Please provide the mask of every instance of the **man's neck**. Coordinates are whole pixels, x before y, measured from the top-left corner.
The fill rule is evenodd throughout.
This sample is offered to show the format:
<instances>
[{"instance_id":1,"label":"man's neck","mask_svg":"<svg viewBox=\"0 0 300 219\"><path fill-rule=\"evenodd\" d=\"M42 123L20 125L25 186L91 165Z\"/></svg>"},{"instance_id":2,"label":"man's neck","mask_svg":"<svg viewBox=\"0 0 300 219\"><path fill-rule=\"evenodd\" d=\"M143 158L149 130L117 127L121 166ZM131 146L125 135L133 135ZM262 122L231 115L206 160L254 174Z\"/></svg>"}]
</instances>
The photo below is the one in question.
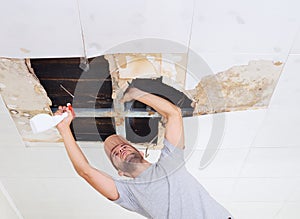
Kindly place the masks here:
<instances>
[{"instance_id":1,"label":"man's neck","mask_svg":"<svg viewBox=\"0 0 300 219\"><path fill-rule=\"evenodd\" d=\"M147 169L151 166L151 163L145 160L142 161L144 162L137 164L135 171L131 173L128 173L128 177L135 178L137 177Z\"/></svg>"}]
</instances>

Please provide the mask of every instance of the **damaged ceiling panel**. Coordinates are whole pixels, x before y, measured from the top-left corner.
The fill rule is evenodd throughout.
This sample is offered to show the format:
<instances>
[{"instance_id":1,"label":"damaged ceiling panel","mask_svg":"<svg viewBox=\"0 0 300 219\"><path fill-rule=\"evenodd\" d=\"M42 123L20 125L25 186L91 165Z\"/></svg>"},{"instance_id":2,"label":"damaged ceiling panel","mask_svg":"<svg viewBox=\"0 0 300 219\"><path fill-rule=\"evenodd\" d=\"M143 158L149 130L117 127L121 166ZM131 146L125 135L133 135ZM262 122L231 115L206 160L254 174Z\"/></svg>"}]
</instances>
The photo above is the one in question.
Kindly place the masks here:
<instances>
[{"instance_id":1,"label":"damaged ceiling panel","mask_svg":"<svg viewBox=\"0 0 300 219\"><path fill-rule=\"evenodd\" d=\"M46 92L37 79L32 70L29 60L13 59L0 58L0 92L7 107L21 135L26 142L28 140L33 141L58 141L60 137L56 129L53 129L46 132L35 135L33 135L29 124L29 119L36 114L41 113L51 114L51 101L48 97Z\"/></svg>"},{"instance_id":2,"label":"damaged ceiling panel","mask_svg":"<svg viewBox=\"0 0 300 219\"><path fill-rule=\"evenodd\" d=\"M235 66L223 72L221 72L215 75L204 76L193 91L195 101L195 107L194 114L198 115L210 113L216 113L240 110L257 109L266 108L268 105L283 68L283 63L264 60L258 61L250 61L248 65Z\"/></svg>"},{"instance_id":3,"label":"damaged ceiling panel","mask_svg":"<svg viewBox=\"0 0 300 219\"><path fill-rule=\"evenodd\" d=\"M104 57L108 60L111 67L110 70L112 72L118 72L118 81L119 85L123 90L127 88L127 81L131 82L132 80L137 78L144 79L151 79L162 78L162 83L172 87L183 93L192 100L192 97L190 93L184 89L186 80L187 58L187 54L185 53L164 54L158 53L137 54L133 53L128 54L124 53L125 54L119 54L107 55Z\"/></svg>"},{"instance_id":4,"label":"damaged ceiling panel","mask_svg":"<svg viewBox=\"0 0 300 219\"><path fill-rule=\"evenodd\" d=\"M33 135L29 126L29 119L38 113L46 113L51 114L60 105L64 105L68 102L72 103L77 116L72 125L72 130L77 141L103 141L108 136L114 133L122 134L134 143L142 143L146 146L152 146L156 148L160 148L165 130L160 122L160 116L151 108L137 101L124 104L119 103L123 93L130 85L161 96L171 101L182 109L183 116L194 116L212 113L262 108L267 107L283 67L283 63L263 60L252 61L247 65L235 66L228 70L214 75L203 77L196 87L191 90L185 90L186 67L187 59L186 54L135 54L115 54L97 57L88 60L88 68L85 72L79 67L82 62L79 58L65 59L37 59L27 60L1 59L0 72L0 91L24 141L35 142L57 142L62 140L55 128L37 135Z\"/></svg>"}]
</instances>

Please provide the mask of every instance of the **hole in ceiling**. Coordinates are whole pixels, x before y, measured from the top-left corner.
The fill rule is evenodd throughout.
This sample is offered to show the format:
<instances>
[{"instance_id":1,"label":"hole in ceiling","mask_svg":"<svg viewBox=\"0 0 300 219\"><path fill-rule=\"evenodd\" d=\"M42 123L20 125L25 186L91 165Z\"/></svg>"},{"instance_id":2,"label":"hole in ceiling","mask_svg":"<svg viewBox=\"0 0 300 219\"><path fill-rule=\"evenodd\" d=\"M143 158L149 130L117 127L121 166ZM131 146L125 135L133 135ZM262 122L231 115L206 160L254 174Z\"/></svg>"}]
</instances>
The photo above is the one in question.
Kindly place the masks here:
<instances>
[{"instance_id":1,"label":"hole in ceiling","mask_svg":"<svg viewBox=\"0 0 300 219\"><path fill-rule=\"evenodd\" d=\"M39 59L31 59L31 65L42 86L43 86L52 102L52 111L55 111L59 105L64 105L67 103L72 103L74 108L86 110L90 109L107 110L113 110L112 87L112 82L110 74L108 61L102 56L89 59L89 70L85 73L80 67L80 58ZM110 117L95 117L91 115L90 117L76 117L71 125L71 129L77 141L103 141L110 135L116 133L114 119ZM126 117L125 122L126 138L133 143L151 142L156 143L158 132L158 125L161 118L155 117ZM137 79L133 80L133 86L137 87L143 90L160 96L169 100L186 111L193 112L191 105L191 100L182 93L171 87L162 83L162 78L156 79ZM125 104L125 110L134 111L155 111L139 101L134 102ZM78 87L83 87L82 91L78 92ZM71 96L75 94L75 99Z\"/></svg>"}]
</instances>

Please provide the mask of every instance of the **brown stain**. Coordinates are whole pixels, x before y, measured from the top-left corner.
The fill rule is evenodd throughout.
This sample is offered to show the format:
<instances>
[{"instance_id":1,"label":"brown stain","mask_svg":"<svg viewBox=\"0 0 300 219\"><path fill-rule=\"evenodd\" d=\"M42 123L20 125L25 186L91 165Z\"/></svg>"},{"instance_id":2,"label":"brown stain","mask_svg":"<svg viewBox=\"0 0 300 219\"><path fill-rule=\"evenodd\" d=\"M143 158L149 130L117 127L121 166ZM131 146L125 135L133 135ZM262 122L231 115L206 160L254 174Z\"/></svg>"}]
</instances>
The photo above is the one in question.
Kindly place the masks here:
<instances>
[{"instance_id":1,"label":"brown stain","mask_svg":"<svg viewBox=\"0 0 300 219\"><path fill-rule=\"evenodd\" d=\"M31 51L25 48L20 48L20 51L27 54L31 52Z\"/></svg>"},{"instance_id":2,"label":"brown stain","mask_svg":"<svg viewBox=\"0 0 300 219\"><path fill-rule=\"evenodd\" d=\"M279 66L283 64L282 62L278 61L272 63L275 64L273 65Z\"/></svg>"},{"instance_id":3,"label":"brown stain","mask_svg":"<svg viewBox=\"0 0 300 219\"><path fill-rule=\"evenodd\" d=\"M210 113L229 112L238 110L257 109L266 108L273 92L282 69L282 67L277 67L283 64L280 62L262 61L261 62L257 61L245 66L237 66L223 72L221 72L215 75L210 75L203 78L201 80L195 89L196 91L194 96L195 102L194 114L199 115Z\"/></svg>"},{"instance_id":4,"label":"brown stain","mask_svg":"<svg viewBox=\"0 0 300 219\"><path fill-rule=\"evenodd\" d=\"M44 92L44 90L42 86L38 84L36 84L35 86L34 84L34 89L35 93L39 94L43 94Z\"/></svg>"},{"instance_id":5,"label":"brown stain","mask_svg":"<svg viewBox=\"0 0 300 219\"><path fill-rule=\"evenodd\" d=\"M229 97L230 98L226 98L226 107L232 107L232 108L236 107L236 104L239 103L240 107L242 107L246 106L251 107L260 102L263 98L263 91L267 90L269 86L270 88L271 83L266 77L260 78L255 81L248 81L244 80L240 74L235 74L234 77L227 77L227 80L221 82L222 90L224 94L224 98Z\"/></svg>"}]
</instances>

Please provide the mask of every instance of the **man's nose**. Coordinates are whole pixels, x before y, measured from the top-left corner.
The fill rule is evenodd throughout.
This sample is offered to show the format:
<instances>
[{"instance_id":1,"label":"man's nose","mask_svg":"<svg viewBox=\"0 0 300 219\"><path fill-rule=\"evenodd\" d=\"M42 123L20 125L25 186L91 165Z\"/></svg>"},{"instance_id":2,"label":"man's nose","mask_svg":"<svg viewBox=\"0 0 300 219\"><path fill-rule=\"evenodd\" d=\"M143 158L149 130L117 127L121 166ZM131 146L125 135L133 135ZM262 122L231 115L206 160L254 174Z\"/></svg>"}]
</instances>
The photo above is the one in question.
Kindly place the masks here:
<instances>
[{"instance_id":1,"label":"man's nose","mask_svg":"<svg viewBox=\"0 0 300 219\"><path fill-rule=\"evenodd\" d=\"M121 152L126 148L124 147L126 146L122 145L119 150Z\"/></svg>"}]
</instances>

